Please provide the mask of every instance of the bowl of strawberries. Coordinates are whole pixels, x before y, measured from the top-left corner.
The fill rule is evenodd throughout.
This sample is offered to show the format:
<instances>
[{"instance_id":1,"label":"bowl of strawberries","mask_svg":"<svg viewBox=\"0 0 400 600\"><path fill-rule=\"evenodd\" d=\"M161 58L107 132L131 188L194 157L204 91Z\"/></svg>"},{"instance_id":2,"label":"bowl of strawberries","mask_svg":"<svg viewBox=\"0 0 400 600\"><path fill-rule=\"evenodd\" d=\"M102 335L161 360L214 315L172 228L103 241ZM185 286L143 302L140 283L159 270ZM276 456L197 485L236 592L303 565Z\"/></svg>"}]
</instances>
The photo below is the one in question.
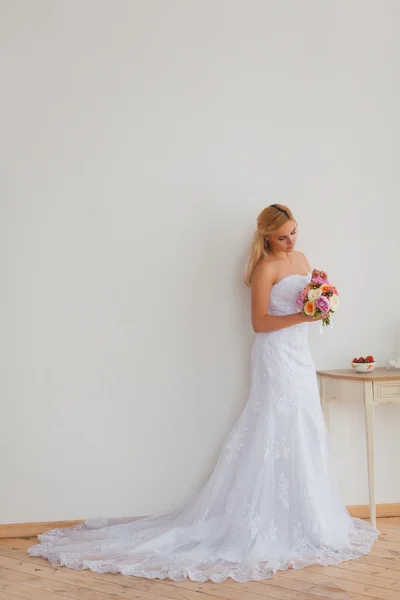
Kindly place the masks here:
<instances>
[{"instance_id":1,"label":"bowl of strawberries","mask_svg":"<svg viewBox=\"0 0 400 600\"><path fill-rule=\"evenodd\" d=\"M375 366L375 361L373 356L370 355L366 357L354 358L352 362L352 368L356 371L362 373L372 372Z\"/></svg>"}]
</instances>

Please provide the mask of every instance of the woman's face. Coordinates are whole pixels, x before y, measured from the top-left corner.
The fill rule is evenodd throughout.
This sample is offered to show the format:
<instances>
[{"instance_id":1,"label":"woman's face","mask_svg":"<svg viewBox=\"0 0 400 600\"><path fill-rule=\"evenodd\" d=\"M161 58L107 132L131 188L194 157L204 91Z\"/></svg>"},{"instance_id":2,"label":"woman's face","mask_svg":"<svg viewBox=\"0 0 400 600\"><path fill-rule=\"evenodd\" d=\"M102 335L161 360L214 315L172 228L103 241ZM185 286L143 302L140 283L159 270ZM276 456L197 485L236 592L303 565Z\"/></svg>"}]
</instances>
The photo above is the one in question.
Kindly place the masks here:
<instances>
[{"instance_id":1,"label":"woman's face","mask_svg":"<svg viewBox=\"0 0 400 600\"><path fill-rule=\"evenodd\" d=\"M293 219L289 220L282 226L271 234L268 238L269 244L272 250L276 252L289 252L293 251L296 243L298 234L297 231L297 224Z\"/></svg>"}]
</instances>

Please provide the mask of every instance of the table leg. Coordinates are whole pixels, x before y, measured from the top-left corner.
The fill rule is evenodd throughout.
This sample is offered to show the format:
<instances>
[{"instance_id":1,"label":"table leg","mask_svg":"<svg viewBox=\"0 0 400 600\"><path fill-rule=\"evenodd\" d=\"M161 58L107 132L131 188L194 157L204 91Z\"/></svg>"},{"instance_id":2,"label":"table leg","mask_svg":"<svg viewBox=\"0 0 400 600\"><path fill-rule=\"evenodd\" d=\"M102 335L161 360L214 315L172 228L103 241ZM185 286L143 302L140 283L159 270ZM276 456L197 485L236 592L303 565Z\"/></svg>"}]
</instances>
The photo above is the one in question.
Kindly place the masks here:
<instances>
[{"instance_id":1,"label":"table leg","mask_svg":"<svg viewBox=\"0 0 400 600\"><path fill-rule=\"evenodd\" d=\"M364 382L363 385L364 396L365 416L366 431L367 453L368 475L369 495L370 517L370 522L373 527L376 527L376 512L375 493L374 470L374 419L375 421L374 410L373 382Z\"/></svg>"},{"instance_id":2,"label":"table leg","mask_svg":"<svg viewBox=\"0 0 400 600\"><path fill-rule=\"evenodd\" d=\"M319 387L320 391L321 405L325 420L328 429L329 431L329 401L327 393L327 387L326 378L320 375L319 380Z\"/></svg>"}]
</instances>

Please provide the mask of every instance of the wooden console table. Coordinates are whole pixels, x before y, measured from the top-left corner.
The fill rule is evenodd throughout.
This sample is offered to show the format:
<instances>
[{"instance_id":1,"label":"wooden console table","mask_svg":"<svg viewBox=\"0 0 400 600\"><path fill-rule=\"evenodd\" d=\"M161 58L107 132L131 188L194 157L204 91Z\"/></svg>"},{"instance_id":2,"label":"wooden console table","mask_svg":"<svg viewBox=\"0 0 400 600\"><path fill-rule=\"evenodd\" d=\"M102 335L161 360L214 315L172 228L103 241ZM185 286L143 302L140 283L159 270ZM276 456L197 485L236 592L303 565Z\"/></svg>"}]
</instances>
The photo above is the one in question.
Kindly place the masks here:
<instances>
[{"instance_id":1,"label":"wooden console table","mask_svg":"<svg viewBox=\"0 0 400 600\"><path fill-rule=\"evenodd\" d=\"M376 510L375 493L374 470L374 414L375 406L382 404L389 403L394 404L400 407L400 370L390 370L383 368L375 368L372 372L366 373L359 373L352 369L346 370L316 371L319 378L322 409L329 429L329 396L327 390L327 379L338 379L344 381L354 381L361 382L363 386L363 396L365 413L367 451L368 476L369 494L370 520L372 526L376 528Z\"/></svg>"}]
</instances>

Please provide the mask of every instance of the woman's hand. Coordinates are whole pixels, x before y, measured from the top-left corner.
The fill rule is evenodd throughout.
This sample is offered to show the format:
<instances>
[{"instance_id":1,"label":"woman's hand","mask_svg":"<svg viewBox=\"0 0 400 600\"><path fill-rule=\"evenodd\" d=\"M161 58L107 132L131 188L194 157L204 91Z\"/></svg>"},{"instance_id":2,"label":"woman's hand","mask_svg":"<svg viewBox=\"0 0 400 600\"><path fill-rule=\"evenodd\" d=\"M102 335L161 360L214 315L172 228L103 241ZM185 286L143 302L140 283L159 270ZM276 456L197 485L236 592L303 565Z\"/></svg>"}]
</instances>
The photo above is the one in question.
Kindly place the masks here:
<instances>
[{"instance_id":1,"label":"woman's hand","mask_svg":"<svg viewBox=\"0 0 400 600\"><path fill-rule=\"evenodd\" d=\"M319 278L325 281L328 281L328 274L324 271L323 271L315 269L312 272L312 279Z\"/></svg>"},{"instance_id":2,"label":"woman's hand","mask_svg":"<svg viewBox=\"0 0 400 600\"><path fill-rule=\"evenodd\" d=\"M302 315L305 322L314 322L319 321L325 318L325 315L321 313L319 315L315 317L306 315Z\"/></svg>"}]
</instances>

